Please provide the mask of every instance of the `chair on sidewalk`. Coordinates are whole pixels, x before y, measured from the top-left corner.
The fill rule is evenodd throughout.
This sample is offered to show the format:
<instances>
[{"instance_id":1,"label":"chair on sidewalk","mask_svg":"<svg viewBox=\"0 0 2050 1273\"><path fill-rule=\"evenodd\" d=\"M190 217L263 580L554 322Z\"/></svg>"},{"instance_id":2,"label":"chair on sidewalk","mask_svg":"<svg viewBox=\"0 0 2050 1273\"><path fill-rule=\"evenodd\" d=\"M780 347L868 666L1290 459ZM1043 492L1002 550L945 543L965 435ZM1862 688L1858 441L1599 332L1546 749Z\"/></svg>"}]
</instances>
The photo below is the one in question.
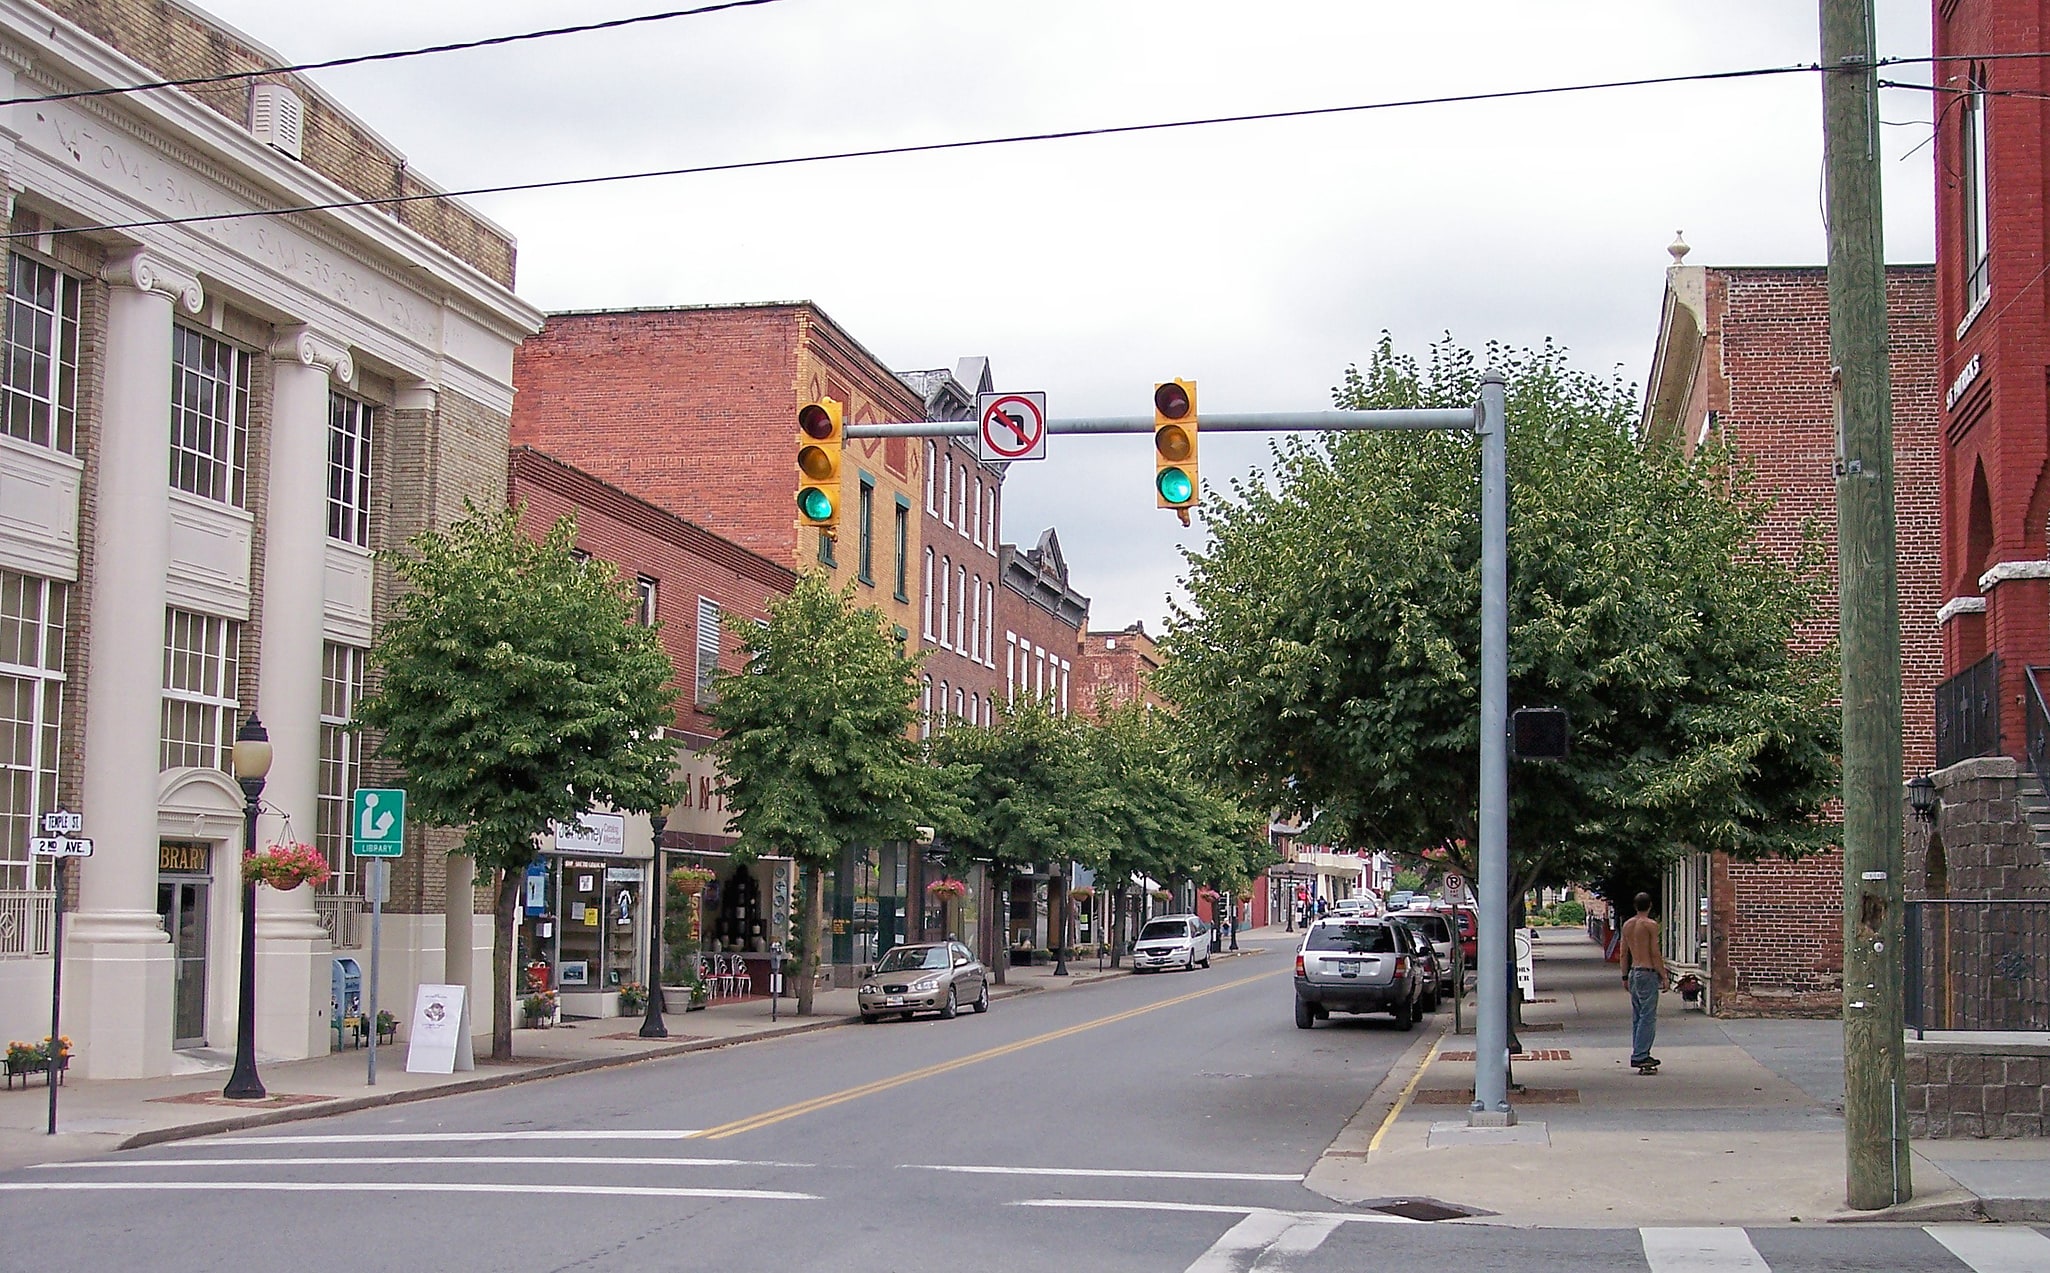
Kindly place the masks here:
<instances>
[{"instance_id":1,"label":"chair on sidewalk","mask_svg":"<svg viewBox=\"0 0 2050 1273\"><path fill-rule=\"evenodd\" d=\"M700 954L697 958L697 978L705 984L711 997L718 998L722 993L722 984L717 955Z\"/></svg>"},{"instance_id":2,"label":"chair on sidewalk","mask_svg":"<svg viewBox=\"0 0 2050 1273\"><path fill-rule=\"evenodd\" d=\"M749 993L750 979L744 958L738 953L730 953L725 956L723 976L727 986L727 993L734 997L744 997Z\"/></svg>"}]
</instances>

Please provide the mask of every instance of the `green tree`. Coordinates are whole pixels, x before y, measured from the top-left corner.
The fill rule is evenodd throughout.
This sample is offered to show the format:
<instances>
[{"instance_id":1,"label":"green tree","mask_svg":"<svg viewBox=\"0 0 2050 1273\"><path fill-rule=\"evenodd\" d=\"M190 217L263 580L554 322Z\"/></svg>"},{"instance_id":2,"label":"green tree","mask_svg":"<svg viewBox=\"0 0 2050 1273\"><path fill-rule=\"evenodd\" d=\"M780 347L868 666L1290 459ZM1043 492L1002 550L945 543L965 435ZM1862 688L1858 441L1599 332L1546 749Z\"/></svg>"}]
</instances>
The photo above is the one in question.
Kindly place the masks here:
<instances>
[{"instance_id":1,"label":"green tree","mask_svg":"<svg viewBox=\"0 0 2050 1273\"><path fill-rule=\"evenodd\" d=\"M747 661L743 671L719 675L711 716L723 735L713 746L737 837L736 856L747 861L764 854L788 853L802 871L798 1013L810 1014L822 942L824 876L850 844L872 845L912 839L918 825L931 819L940 795L909 732L915 720L917 660L907 657L880 610L852 606L852 585L838 593L816 572L802 575L791 597L771 601L766 625L733 619L728 624L744 643Z\"/></svg>"},{"instance_id":2,"label":"green tree","mask_svg":"<svg viewBox=\"0 0 2050 1273\"><path fill-rule=\"evenodd\" d=\"M1763 507L1727 456L1641 448L1632 434L1637 398L1625 384L1572 371L1556 345L1487 354L1509 377L1511 705L1558 705L1570 713L1573 752L1563 763L1518 765L1511 779L1511 898L1541 884L1642 874L1686 850L1725 850L1740 858L1809 853L1832 839L1821 812L1836 786L1835 657L1794 651L1788 641L1811 608L1816 575L1773 560L1756 540ZM1479 587L1478 444L1466 434L1341 434L1276 446L1271 470L1208 506L1209 543L1189 556L1190 609L1166 639L1162 686L1196 723L1207 763L1283 813L1316 815L1319 837L1407 854L1436 846L1472 877L1477 836ZM1478 397L1477 359L1446 340L1433 348L1426 366L1396 354L1385 336L1365 370L1349 369L1335 399L1346 408L1467 405Z\"/></svg>"},{"instance_id":3,"label":"green tree","mask_svg":"<svg viewBox=\"0 0 2050 1273\"><path fill-rule=\"evenodd\" d=\"M358 705L356 723L381 734L376 750L404 769L410 811L427 825L463 828L462 853L475 859L479 882L493 886L493 1059L509 1059L512 1046L513 920L525 871L537 854L537 836L597 805L641 813L667 808L674 802L672 744L662 736L672 717L674 670L654 629L633 623L633 603L610 566L574 560L575 523L566 516L536 542L520 529L517 510L467 507L465 517L447 530L424 532L391 560L405 588L372 654L375 689Z\"/></svg>"},{"instance_id":4,"label":"green tree","mask_svg":"<svg viewBox=\"0 0 2050 1273\"><path fill-rule=\"evenodd\" d=\"M953 811L941 824L954 866L963 870L972 861L982 861L1000 899L1007 898L1011 879L1042 861L1061 868L1070 858L1092 865L1102 861L1108 833L1103 810L1104 780L1077 718L1056 715L1044 700L1029 696L1000 709L989 728L953 726L933 736L931 755L953 800ZM1052 944L1065 944L1065 889L1058 887L1050 899ZM1006 972L1001 959L993 971L1001 984Z\"/></svg>"}]
</instances>

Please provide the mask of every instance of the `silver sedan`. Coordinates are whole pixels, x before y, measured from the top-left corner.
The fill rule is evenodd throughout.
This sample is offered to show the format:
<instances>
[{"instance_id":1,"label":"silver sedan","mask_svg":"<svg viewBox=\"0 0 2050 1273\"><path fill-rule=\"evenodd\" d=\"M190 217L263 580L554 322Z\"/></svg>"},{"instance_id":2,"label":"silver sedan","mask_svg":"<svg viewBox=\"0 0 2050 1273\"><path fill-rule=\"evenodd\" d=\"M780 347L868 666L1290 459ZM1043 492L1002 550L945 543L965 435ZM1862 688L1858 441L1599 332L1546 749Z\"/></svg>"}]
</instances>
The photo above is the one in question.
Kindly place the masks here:
<instances>
[{"instance_id":1,"label":"silver sedan","mask_svg":"<svg viewBox=\"0 0 2050 1273\"><path fill-rule=\"evenodd\" d=\"M958 941L901 945L888 950L858 988L859 1013L863 1023L873 1023L885 1014L898 1013L908 1021L918 1012L933 1011L943 1018L953 1018L964 1005L979 1013L989 1010L989 971Z\"/></svg>"}]
</instances>

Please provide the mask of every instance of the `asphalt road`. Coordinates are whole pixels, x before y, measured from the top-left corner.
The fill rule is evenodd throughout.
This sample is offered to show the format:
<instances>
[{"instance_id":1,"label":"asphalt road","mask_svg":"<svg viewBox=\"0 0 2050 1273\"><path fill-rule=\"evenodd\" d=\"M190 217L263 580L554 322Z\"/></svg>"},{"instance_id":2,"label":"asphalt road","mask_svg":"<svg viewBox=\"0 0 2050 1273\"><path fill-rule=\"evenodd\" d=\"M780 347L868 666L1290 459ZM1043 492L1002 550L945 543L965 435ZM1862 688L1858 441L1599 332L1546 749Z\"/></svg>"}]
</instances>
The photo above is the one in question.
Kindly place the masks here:
<instances>
[{"instance_id":1,"label":"asphalt road","mask_svg":"<svg viewBox=\"0 0 2050 1273\"><path fill-rule=\"evenodd\" d=\"M1955 1233L1902 1228L1819 1231L1525 1231L1417 1223L1329 1202L1300 1179L1415 1036L1373 1017L1298 1031L1292 1024L1287 962L1278 953L1189 973L1151 976L997 1002L988 1015L850 1027L538 1083L0 1175L0 1270L469 1270L976 1270L1448 1269L1982 1269L2050 1269L2050 1238L2025 1228L1969 1228L2023 1245L1954 1255ZM1444 1182L1417 1181L1415 1193L1444 1192Z\"/></svg>"}]
</instances>

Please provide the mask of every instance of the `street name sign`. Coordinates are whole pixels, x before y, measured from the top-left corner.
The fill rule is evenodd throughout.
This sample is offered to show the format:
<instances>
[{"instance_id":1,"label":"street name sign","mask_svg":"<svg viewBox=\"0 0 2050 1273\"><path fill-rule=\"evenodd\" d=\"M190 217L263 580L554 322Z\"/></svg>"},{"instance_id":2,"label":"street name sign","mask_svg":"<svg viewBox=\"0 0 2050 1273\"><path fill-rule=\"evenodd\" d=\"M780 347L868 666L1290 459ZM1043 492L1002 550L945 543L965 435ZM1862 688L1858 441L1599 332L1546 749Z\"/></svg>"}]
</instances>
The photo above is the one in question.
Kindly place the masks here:
<instances>
[{"instance_id":1,"label":"street name sign","mask_svg":"<svg viewBox=\"0 0 2050 1273\"><path fill-rule=\"evenodd\" d=\"M354 791L353 830L351 852L357 858L397 858L402 857L405 814L405 791L401 789L359 789Z\"/></svg>"},{"instance_id":2,"label":"street name sign","mask_svg":"<svg viewBox=\"0 0 2050 1273\"><path fill-rule=\"evenodd\" d=\"M1005 393L986 393L978 395L978 455L983 461L1044 460L1046 451L1046 394L1042 391Z\"/></svg>"},{"instance_id":3,"label":"street name sign","mask_svg":"<svg viewBox=\"0 0 2050 1273\"><path fill-rule=\"evenodd\" d=\"M45 812L42 816L42 828L46 836L74 836L83 830L82 814L60 809Z\"/></svg>"},{"instance_id":4,"label":"street name sign","mask_svg":"<svg viewBox=\"0 0 2050 1273\"><path fill-rule=\"evenodd\" d=\"M32 856L59 858L72 857L90 857L93 852L93 842L90 838L38 837L30 840L30 851Z\"/></svg>"}]
</instances>

